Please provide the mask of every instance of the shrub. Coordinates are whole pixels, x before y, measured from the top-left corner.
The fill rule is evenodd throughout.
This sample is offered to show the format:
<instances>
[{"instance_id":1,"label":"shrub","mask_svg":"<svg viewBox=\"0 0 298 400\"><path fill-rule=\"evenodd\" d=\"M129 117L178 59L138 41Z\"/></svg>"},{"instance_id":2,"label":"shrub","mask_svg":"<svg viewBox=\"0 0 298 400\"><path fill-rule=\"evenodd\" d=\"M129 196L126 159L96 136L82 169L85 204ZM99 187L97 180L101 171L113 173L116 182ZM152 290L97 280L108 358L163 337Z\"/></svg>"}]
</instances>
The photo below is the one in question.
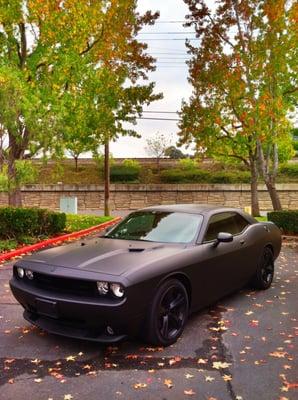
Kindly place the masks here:
<instances>
[{"instance_id":1,"label":"shrub","mask_svg":"<svg viewBox=\"0 0 298 400\"><path fill-rule=\"evenodd\" d=\"M140 172L140 169L135 167L129 166L131 167L120 165L115 165L111 167L110 172L110 176L111 182L133 182L138 180Z\"/></svg>"},{"instance_id":2,"label":"shrub","mask_svg":"<svg viewBox=\"0 0 298 400\"><path fill-rule=\"evenodd\" d=\"M200 169L192 170L191 170L169 169L171 170L166 170L162 171L160 176L163 183L206 183L208 180L209 173L207 171L199 170Z\"/></svg>"},{"instance_id":3,"label":"shrub","mask_svg":"<svg viewBox=\"0 0 298 400\"><path fill-rule=\"evenodd\" d=\"M141 167L140 163L136 160L129 159L125 159L122 163L123 166L126 167L131 168L129 167L134 168L140 170L141 168Z\"/></svg>"},{"instance_id":4,"label":"shrub","mask_svg":"<svg viewBox=\"0 0 298 400\"><path fill-rule=\"evenodd\" d=\"M210 175L209 183L214 183L225 184L242 183L249 183L250 181L250 173L248 172L243 171L237 172L226 172L222 171L220 172L216 172Z\"/></svg>"},{"instance_id":5,"label":"shrub","mask_svg":"<svg viewBox=\"0 0 298 400\"><path fill-rule=\"evenodd\" d=\"M298 164L286 164L282 166L281 165L279 172L280 170L280 173L288 176L292 178L294 178L298 179Z\"/></svg>"},{"instance_id":6,"label":"shrub","mask_svg":"<svg viewBox=\"0 0 298 400\"><path fill-rule=\"evenodd\" d=\"M267 218L268 216L268 220L273 222L286 233L298 233L298 210L286 210L282 211L275 211L268 213Z\"/></svg>"},{"instance_id":7,"label":"shrub","mask_svg":"<svg viewBox=\"0 0 298 400\"><path fill-rule=\"evenodd\" d=\"M180 159L179 162L179 168L181 168L183 170L193 170L197 169L197 164L196 160L190 158L186 158L184 159Z\"/></svg>"},{"instance_id":8,"label":"shrub","mask_svg":"<svg viewBox=\"0 0 298 400\"><path fill-rule=\"evenodd\" d=\"M196 169L187 170L175 169L167 170L161 172L161 178L162 182L167 183L223 183L221 184L230 183L250 183L250 176L249 172L242 171L240 172L209 172L204 170Z\"/></svg>"},{"instance_id":9,"label":"shrub","mask_svg":"<svg viewBox=\"0 0 298 400\"><path fill-rule=\"evenodd\" d=\"M48 235L60 233L64 230L66 222L66 215L63 213L57 213L43 209L33 208L21 208L5 207L0 209L0 238L14 238L18 239L23 237L30 236Z\"/></svg>"}]
</instances>

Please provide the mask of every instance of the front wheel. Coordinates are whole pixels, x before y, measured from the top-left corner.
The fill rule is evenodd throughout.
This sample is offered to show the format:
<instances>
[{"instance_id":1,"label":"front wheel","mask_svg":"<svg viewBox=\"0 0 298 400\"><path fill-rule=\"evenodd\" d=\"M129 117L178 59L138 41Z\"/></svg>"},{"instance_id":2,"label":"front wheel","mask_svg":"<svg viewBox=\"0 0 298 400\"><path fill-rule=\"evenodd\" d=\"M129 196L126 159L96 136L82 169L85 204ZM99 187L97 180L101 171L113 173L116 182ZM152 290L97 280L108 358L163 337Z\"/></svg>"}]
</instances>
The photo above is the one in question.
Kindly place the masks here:
<instances>
[{"instance_id":1,"label":"front wheel","mask_svg":"<svg viewBox=\"0 0 298 400\"><path fill-rule=\"evenodd\" d=\"M145 335L147 341L155 345L168 346L176 342L179 337L182 333L188 317L189 303L188 294L184 285L178 279L169 279L162 284L158 289L149 310L147 318L147 327Z\"/></svg>"},{"instance_id":2,"label":"front wheel","mask_svg":"<svg viewBox=\"0 0 298 400\"><path fill-rule=\"evenodd\" d=\"M263 290L268 289L271 285L273 280L274 272L274 258L272 250L268 247L267 246L264 250L259 263L253 282L253 286L257 289L259 289Z\"/></svg>"}]
</instances>

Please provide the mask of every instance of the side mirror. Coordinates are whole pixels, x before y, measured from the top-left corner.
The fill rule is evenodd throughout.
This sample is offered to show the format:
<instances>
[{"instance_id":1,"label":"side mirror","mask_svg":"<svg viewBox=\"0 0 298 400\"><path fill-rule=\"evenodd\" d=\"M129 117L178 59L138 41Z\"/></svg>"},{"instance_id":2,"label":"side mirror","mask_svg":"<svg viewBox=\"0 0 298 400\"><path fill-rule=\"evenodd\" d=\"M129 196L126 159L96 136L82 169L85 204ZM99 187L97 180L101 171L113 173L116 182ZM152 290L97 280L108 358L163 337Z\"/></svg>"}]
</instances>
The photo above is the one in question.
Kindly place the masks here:
<instances>
[{"instance_id":1,"label":"side mirror","mask_svg":"<svg viewBox=\"0 0 298 400\"><path fill-rule=\"evenodd\" d=\"M219 243L225 243L232 242L233 240L233 235L230 233L224 232L220 232L219 234L218 232L217 238L215 244L216 247Z\"/></svg>"}]
</instances>

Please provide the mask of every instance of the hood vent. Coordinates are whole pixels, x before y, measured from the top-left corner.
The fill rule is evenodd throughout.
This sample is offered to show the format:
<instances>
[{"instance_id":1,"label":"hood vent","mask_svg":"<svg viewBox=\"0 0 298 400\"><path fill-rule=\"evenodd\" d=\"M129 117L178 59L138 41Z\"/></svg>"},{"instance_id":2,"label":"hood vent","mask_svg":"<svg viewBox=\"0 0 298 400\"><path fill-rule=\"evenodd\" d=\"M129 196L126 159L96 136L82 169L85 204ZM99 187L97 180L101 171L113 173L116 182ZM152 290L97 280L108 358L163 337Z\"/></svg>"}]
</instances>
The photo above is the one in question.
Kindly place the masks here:
<instances>
[{"instance_id":1,"label":"hood vent","mask_svg":"<svg viewBox=\"0 0 298 400\"><path fill-rule=\"evenodd\" d=\"M146 249L142 248L129 248L129 250L128 248L129 252L142 252Z\"/></svg>"}]
</instances>

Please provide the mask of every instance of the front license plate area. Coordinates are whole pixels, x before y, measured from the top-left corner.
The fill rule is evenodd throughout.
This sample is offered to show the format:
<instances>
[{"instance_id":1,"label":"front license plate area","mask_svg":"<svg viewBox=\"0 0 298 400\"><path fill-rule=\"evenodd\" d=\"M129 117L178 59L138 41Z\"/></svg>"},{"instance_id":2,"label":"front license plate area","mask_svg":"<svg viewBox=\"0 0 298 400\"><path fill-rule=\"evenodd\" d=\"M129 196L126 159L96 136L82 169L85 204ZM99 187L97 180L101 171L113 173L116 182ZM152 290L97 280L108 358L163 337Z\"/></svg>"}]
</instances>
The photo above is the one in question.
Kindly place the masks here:
<instances>
[{"instance_id":1,"label":"front license plate area","mask_svg":"<svg viewBox=\"0 0 298 400\"><path fill-rule=\"evenodd\" d=\"M54 318L58 318L58 311L57 302L43 299L39 298L36 298L36 305L37 313L40 314L50 317Z\"/></svg>"}]
</instances>

